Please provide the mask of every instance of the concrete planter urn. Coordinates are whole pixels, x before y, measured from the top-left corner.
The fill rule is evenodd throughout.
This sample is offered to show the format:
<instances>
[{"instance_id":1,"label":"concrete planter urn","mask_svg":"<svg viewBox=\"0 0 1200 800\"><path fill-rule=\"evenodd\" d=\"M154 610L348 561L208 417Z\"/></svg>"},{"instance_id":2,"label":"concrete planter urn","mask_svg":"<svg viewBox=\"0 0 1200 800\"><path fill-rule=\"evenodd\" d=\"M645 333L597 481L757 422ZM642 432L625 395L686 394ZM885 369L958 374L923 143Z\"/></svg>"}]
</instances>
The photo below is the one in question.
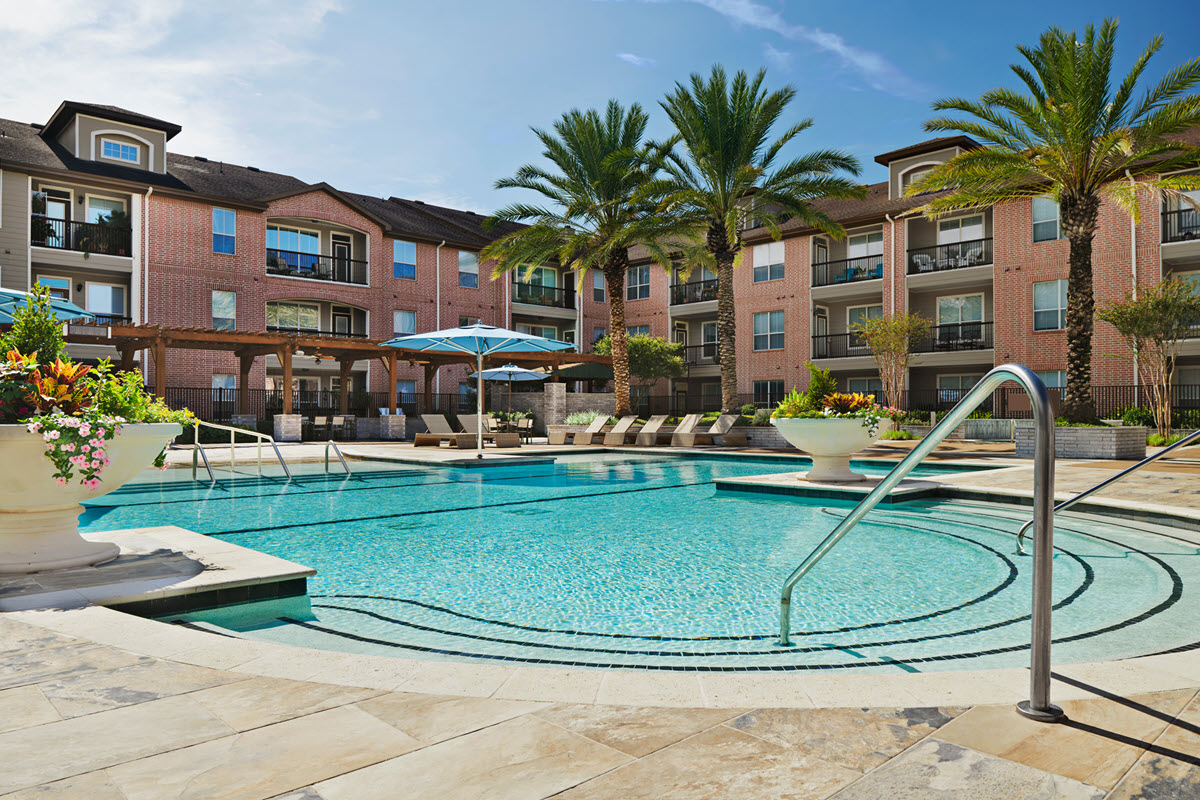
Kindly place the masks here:
<instances>
[{"instance_id":1,"label":"concrete planter urn","mask_svg":"<svg viewBox=\"0 0 1200 800\"><path fill-rule=\"evenodd\" d=\"M0 424L0 540L0 574L26 573L93 565L112 560L119 555L119 547L113 543L87 541L79 535L78 518L84 509L80 502L104 495L122 486L151 465L165 444L181 432L180 425L173 423L123 424L120 433L107 441L105 448L110 464L100 473L100 485L92 491L74 480L62 487L54 479L55 467L45 455L45 444L41 435L29 432L24 424Z\"/></svg>"},{"instance_id":2,"label":"concrete planter urn","mask_svg":"<svg viewBox=\"0 0 1200 800\"><path fill-rule=\"evenodd\" d=\"M784 439L798 449L809 454L813 462L812 469L800 479L820 483L847 483L865 481L867 477L849 469L849 456L875 443L892 425L890 420L882 419L873 435L861 418L774 418L770 421L777 428Z\"/></svg>"}]
</instances>

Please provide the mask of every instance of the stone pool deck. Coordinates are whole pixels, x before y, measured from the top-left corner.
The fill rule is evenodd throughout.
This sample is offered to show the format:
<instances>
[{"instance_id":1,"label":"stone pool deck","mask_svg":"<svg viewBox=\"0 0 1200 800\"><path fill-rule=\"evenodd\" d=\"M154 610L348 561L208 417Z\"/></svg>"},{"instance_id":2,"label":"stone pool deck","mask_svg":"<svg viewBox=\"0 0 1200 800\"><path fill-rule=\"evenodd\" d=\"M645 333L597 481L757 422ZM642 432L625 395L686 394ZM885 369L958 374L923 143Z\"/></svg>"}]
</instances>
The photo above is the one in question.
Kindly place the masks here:
<instances>
[{"instance_id":1,"label":"stone pool deck","mask_svg":"<svg viewBox=\"0 0 1200 800\"><path fill-rule=\"evenodd\" d=\"M1200 798L1200 650L1111 663L1057 667L1052 694L1069 715L1062 725L1042 725L1021 718L1011 706L1028 688L1026 670L898 674L772 676L529 669L499 665L437 663L316 651L239 639L189 627L167 625L94 605L86 594L43 575L1 598L0 647L0 798L197 799L370 800L374 798L748 798L835 798L845 800L1084 798ZM1105 494L1123 505L1200 509L1200 467L1171 462ZM169 546L122 577L127 584L160 567L179 570L178 581L206 582L192 563L218 557L236 573L242 556L189 549L184 537L152 529L127 536L156 536ZM990 472L985 487L965 475L950 479L964 486L1017 494L1029 487L1028 463L995 450L954 449L945 458L1003 458L1008 469ZM1124 465L1063 462L1057 472L1060 492L1082 487ZM87 574L90 587L111 583Z\"/></svg>"}]
</instances>

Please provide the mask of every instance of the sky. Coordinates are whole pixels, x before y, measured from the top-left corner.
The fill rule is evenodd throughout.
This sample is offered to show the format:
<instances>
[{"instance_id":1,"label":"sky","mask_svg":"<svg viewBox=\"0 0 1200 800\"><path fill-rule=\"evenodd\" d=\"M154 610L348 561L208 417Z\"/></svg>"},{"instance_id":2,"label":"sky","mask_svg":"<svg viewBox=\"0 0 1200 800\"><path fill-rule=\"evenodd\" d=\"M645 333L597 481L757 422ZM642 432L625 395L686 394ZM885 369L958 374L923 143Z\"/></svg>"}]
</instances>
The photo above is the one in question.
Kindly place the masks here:
<instances>
[{"instance_id":1,"label":"sky","mask_svg":"<svg viewBox=\"0 0 1200 800\"><path fill-rule=\"evenodd\" d=\"M720 62L729 71L767 69L767 87L791 85L798 91L781 124L812 117L815 125L783 152L794 156L829 146L858 157L865 183L886 179L874 156L931 137L921 127L935 98L978 95L993 86L1017 86L1008 66L1019 58L1014 45L1033 42L1048 25L1079 29L1108 15L1121 18L1117 62L1121 75L1151 37L1162 34L1166 42L1148 70L1153 79L1200 53L1200 4L1184 2L1107 2L1103 0L1016 0L1000 5L941 2L806 2L766 0L436 0L396 2L357 0L129 0L115 5L86 0L0 0L1 118L44 123L63 98L115 105L181 124L183 132L170 142L172 151L272 170L366 194L406 197L486 213L521 198L515 190L494 190L495 181L542 157L531 127L547 128L568 109L602 107L610 98L642 104L651 115L651 137L671 133L658 101L679 82Z\"/></svg>"}]
</instances>

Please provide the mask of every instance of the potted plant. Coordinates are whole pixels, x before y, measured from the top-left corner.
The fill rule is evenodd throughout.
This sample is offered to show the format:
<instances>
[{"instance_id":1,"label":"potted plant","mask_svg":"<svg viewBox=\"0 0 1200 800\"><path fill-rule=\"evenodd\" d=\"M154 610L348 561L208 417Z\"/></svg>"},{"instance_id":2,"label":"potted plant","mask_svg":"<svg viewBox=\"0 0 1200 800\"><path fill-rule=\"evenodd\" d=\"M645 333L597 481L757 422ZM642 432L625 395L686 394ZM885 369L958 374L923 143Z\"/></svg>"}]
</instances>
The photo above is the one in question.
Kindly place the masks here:
<instances>
[{"instance_id":1,"label":"potted plant","mask_svg":"<svg viewBox=\"0 0 1200 800\"><path fill-rule=\"evenodd\" d=\"M106 362L96 369L63 360L59 351L50 362L14 348L41 316L55 325L47 307L35 298L17 314L26 317L2 342L10 348L0 364L0 486L0 573L24 573L97 564L115 558L120 552L115 544L83 540L78 531L78 516L84 510L80 502L115 490L148 467L165 463L165 447L191 418L190 412L169 410L160 399L146 395L139 373L114 373Z\"/></svg>"},{"instance_id":2,"label":"potted plant","mask_svg":"<svg viewBox=\"0 0 1200 800\"><path fill-rule=\"evenodd\" d=\"M850 455L875 443L892 425L892 421L900 412L875 404L873 395L838 393L828 371L818 369L808 364L812 376L808 393L801 394L796 388L782 400L772 415L771 422L789 443L810 455L813 467L801 479L823 483L846 483L864 481L866 477L849 469Z\"/></svg>"}]
</instances>

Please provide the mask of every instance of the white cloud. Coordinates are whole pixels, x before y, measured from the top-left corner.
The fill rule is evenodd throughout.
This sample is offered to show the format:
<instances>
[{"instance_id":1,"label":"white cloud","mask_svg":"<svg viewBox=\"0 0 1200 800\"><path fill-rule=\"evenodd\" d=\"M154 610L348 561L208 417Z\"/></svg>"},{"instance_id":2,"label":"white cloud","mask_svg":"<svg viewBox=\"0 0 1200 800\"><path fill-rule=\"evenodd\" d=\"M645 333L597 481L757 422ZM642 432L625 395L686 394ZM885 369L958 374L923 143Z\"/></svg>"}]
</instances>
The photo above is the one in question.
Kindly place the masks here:
<instances>
[{"instance_id":1,"label":"white cloud","mask_svg":"<svg viewBox=\"0 0 1200 800\"><path fill-rule=\"evenodd\" d=\"M657 63L655 59L626 52L620 52L615 54L619 60L636 67L646 67L655 65Z\"/></svg>"},{"instance_id":2,"label":"white cloud","mask_svg":"<svg viewBox=\"0 0 1200 800\"><path fill-rule=\"evenodd\" d=\"M879 91L907 98L926 98L928 88L906 75L880 54L852 45L839 35L816 28L790 23L783 18L780 13L754 0L686 0L704 6L720 14L735 24L772 32L788 40L805 43L835 57L842 66L854 72L871 87Z\"/></svg>"},{"instance_id":3,"label":"white cloud","mask_svg":"<svg viewBox=\"0 0 1200 800\"><path fill-rule=\"evenodd\" d=\"M792 59L792 52L777 49L769 43L764 44L764 58L775 68L781 70L786 70L790 67Z\"/></svg>"}]
</instances>

